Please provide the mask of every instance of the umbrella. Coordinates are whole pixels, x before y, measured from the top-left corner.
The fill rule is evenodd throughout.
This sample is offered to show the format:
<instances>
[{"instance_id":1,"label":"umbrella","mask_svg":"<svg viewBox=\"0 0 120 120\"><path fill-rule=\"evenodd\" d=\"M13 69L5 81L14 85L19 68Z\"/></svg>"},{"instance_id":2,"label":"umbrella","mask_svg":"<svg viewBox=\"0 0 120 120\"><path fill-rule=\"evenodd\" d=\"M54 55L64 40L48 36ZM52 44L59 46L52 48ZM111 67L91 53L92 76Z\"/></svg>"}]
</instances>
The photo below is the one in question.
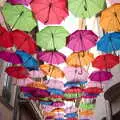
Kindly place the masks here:
<instances>
[{"instance_id":1,"label":"umbrella","mask_svg":"<svg viewBox=\"0 0 120 120\"><path fill-rule=\"evenodd\" d=\"M86 0L76 0L78 1L72 0L68 0L68 6L70 10L76 17L87 18L91 17L95 15L105 8L105 0L96 1Z\"/></svg>"},{"instance_id":2,"label":"umbrella","mask_svg":"<svg viewBox=\"0 0 120 120\"><path fill-rule=\"evenodd\" d=\"M97 49L106 53L110 53L113 52L115 53L115 51L120 50L120 39L119 41L120 37L120 33L119 32L115 32L113 33L109 33L104 35L100 40L101 41L98 41L97 45Z\"/></svg>"},{"instance_id":3,"label":"umbrella","mask_svg":"<svg viewBox=\"0 0 120 120\"><path fill-rule=\"evenodd\" d=\"M46 49L47 50L53 50L57 49L58 50L65 46L66 42L66 37L67 37L69 33L61 26L49 26L43 29L39 32L37 34L37 45L41 47L42 48Z\"/></svg>"},{"instance_id":4,"label":"umbrella","mask_svg":"<svg viewBox=\"0 0 120 120\"><path fill-rule=\"evenodd\" d=\"M19 56L12 52L4 51L0 51L0 59L4 60L13 64L21 64L22 62L21 58Z\"/></svg>"},{"instance_id":5,"label":"umbrella","mask_svg":"<svg viewBox=\"0 0 120 120\"><path fill-rule=\"evenodd\" d=\"M42 1L34 0L33 1L31 4L32 11L33 11L37 19L41 21L42 23L47 24L60 24L68 15L67 2L66 0L62 0L61 2L61 0L53 1L54 0L46 1L47 0L40 2Z\"/></svg>"},{"instance_id":6,"label":"umbrella","mask_svg":"<svg viewBox=\"0 0 120 120\"><path fill-rule=\"evenodd\" d=\"M73 106L69 107L68 106L65 110L66 115L68 113L72 113L77 112L77 108L76 108Z\"/></svg>"},{"instance_id":7,"label":"umbrella","mask_svg":"<svg viewBox=\"0 0 120 120\"><path fill-rule=\"evenodd\" d=\"M73 101L77 99L80 99L82 95L81 93L65 93L64 96L65 100Z\"/></svg>"},{"instance_id":8,"label":"umbrella","mask_svg":"<svg viewBox=\"0 0 120 120\"><path fill-rule=\"evenodd\" d=\"M77 67L79 68L71 67L67 66L69 67L65 67L64 70L65 76L68 82L69 81L86 81L88 77L88 72L83 68L81 68Z\"/></svg>"},{"instance_id":9,"label":"umbrella","mask_svg":"<svg viewBox=\"0 0 120 120\"><path fill-rule=\"evenodd\" d=\"M53 113L60 112L64 112L64 108L56 108L54 109L50 112L55 112Z\"/></svg>"},{"instance_id":10,"label":"umbrella","mask_svg":"<svg viewBox=\"0 0 120 120\"><path fill-rule=\"evenodd\" d=\"M65 96L61 95L57 95L54 94L50 95L50 98L54 98L53 99L57 98L61 99Z\"/></svg>"},{"instance_id":11,"label":"umbrella","mask_svg":"<svg viewBox=\"0 0 120 120\"><path fill-rule=\"evenodd\" d=\"M46 105L41 105L41 109L46 112L48 112L52 111L55 107L48 105L50 106Z\"/></svg>"},{"instance_id":12,"label":"umbrella","mask_svg":"<svg viewBox=\"0 0 120 120\"><path fill-rule=\"evenodd\" d=\"M36 53L36 46L35 42L32 38L31 36L30 36L26 33L20 30L15 30L11 32L12 39L14 44L17 49L22 50L30 54L32 54Z\"/></svg>"},{"instance_id":13,"label":"umbrella","mask_svg":"<svg viewBox=\"0 0 120 120\"><path fill-rule=\"evenodd\" d=\"M52 106L57 107L61 107L65 105L65 103L61 101L56 101L58 102L53 102Z\"/></svg>"},{"instance_id":14,"label":"umbrella","mask_svg":"<svg viewBox=\"0 0 120 120\"><path fill-rule=\"evenodd\" d=\"M102 88L94 87L87 87L89 88L85 88L84 91L85 93L94 94L99 94L104 91L103 90Z\"/></svg>"},{"instance_id":15,"label":"umbrella","mask_svg":"<svg viewBox=\"0 0 120 120\"><path fill-rule=\"evenodd\" d=\"M17 79L27 78L28 76L29 75L27 70L22 66L12 66L7 68L6 67L5 73L6 71L8 75L12 77L19 78Z\"/></svg>"},{"instance_id":16,"label":"umbrella","mask_svg":"<svg viewBox=\"0 0 120 120\"><path fill-rule=\"evenodd\" d=\"M7 0L8 2L14 4L14 5L18 4L29 5L32 0Z\"/></svg>"},{"instance_id":17,"label":"umbrella","mask_svg":"<svg viewBox=\"0 0 120 120\"><path fill-rule=\"evenodd\" d=\"M64 120L64 118L56 118L58 119L54 119L57 120Z\"/></svg>"},{"instance_id":18,"label":"umbrella","mask_svg":"<svg viewBox=\"0 0 120 120\"><path fill-rule=\"evenodd\" d=\"M120 9L120 4L115 4L110 7L104 10L101 15L100 22L101 27L107 32L109 32L116 31L116 32L120 30L120 19L119 15Z\"/></svg>"},{"instance_id":19,"label":"umbrella","mask_svg":"<svg viewBox=\"0 0 120 120\"><path fill-rule=\"evenodd\" d=\"M46 85L50 88L53 88L63 90L64 88L64 83L62 81L56 80L52 79L54 80L49 80Z\"/></svg>"},{"instance_id":20,"label":"umbrella","mask_svg":"<svg viewBox=\"0 0 120 120\"><path fill-rule=\"evenodd\" d=\"M21 86L20 89L20 91L26 93L30 93L30 94L36 91L37 90L39 89L30 87L22 86Z\"/></svg>"},{"instance_id":21,"label":"umbrella","mask_svg":"<svg viewBox=\"0 0 120 120\"><path fill-rule=\"evenodd\" d=\"M84 96L83 94L82 98L87 99L96 99L96 97L100 94L92 93L93 94L89 93L84 93Z\"/></svg>"},{"instance_id":22,"label":"umbrella","mask_svg":"<svg viewBox=\"0 0 120 120\"><path fill-rule=\"evenodd\" d=\"M77 52L73 53L69 56L68 57L66 60L66 63L70 66L76 67L80 67L90 64L90 62L92 62L94 58L93 54L88 52L83 52L85 53L81 52Z\"/></svg>"},{"instance_id":23,"label":"umbrella","mask_svg":"<svg viewBox=\"0 0 120 120\"><path fill-rule=\"evenodd\" d=\"M43 78L45 76L43 72L40 70L33 70L29 72L29 77L34 78Z\"/></svg>"},{"instance_id":24,"label":"umbrella","mask_svg":"<svg viewBox=\"0 0 120 120\"><path fill-rule=\"evenodd\" d=\"M37 25L35 19L34 19L31 11L27 8L22 5L14 5L14 6L8 3L7 2L3 8L3 13L5 17L6 22L10 25L11 29L18 29L29 32Z\"/></svg>"},{"instance_id":25,"label":"umbrella","mask_svg":"<svg viewBox=\"0 0 120 120\"><path fill-rule=\"evenodd\" d=\"M52 93L50 94L62 95L65 93L61 90L53 88L48 88L48 92Z\"/></svg>"},{"instance_id":26,"label":"umbrella","mask_svg":"<svg viewBox=\"0 0 120 120\"><path fill-rule=\"evenodd\" d=\"M90 49L91 48L96 45L96 42L98 38L98 36L90 30L78 30L76 31L67 37L67 47L68 47L74 51L75 52L85 51Z\"/></svg>"},{"instance_id":27,"label":"umbrella","mask_svg":"<svg viewBox=\"0 0 120 120\"><path fill-rule=\"evenodd\" d=\"M78 120L78 118L68 118L65 120ZM81 119L80 118L80 120L81 120Z\"/></svg>"},{"instance_id":28,"label":"umbrella","mask_svg":"<svg viewBox=\"0 0 120 120\"><path fill-rule=\"evenodd\" d=\"M54 117L55 119L64 118L64 114L62 113L57 113Z\"/></svg>"},{"instance_id":29,"label":"umbrella","mask_svg":"<svg viewBox=\"0 0 120 120\"><path fill-rule=\"evenodd\" d=\"M45 117L45 120L50 120L54 119L54 116L49 116Z\"/></svg>"},{"instance_id":30,"label":"umbrella","mask_svg":"<svg viewBox=\"0 0 120 120\"><path fill-rule=\"evenodd\" d=\"M4 28L5 27L0 26L0 47L9 48L9 47L13 47L13 42L9 32Z\"/></svg>"},{"instance_id":31,"label":"umbrella","mask_svg":"<svg viewBox=\"0 0 120 120\"><path fill-rule=\"evenodd\" d=\"M47 86L42 82L37 81L27 84L28 87L38 88L41 89L45 89L43 90L47 89Z\"/></svg>"},{"instance_id":32,"label":"umbrella","mask_svg":"<svg viewBox=\"0 0 120 120\"><path fill-rule=\"evenodd\" d=\"M56 66L47 64L42 64L44 65L40 65L41 70L47 75L51 77L58 78L63 78L64 76L64 74L62 70L61 70L57 67Z\"/></svg>"},{"instance_id":33,"label":"umbrella","mask_svg":"<svg viewBox=\"0 0 120 120\"><path fill-rule=\"evenodd\" d=\"M47 116L45 117L50 116L55 116L55 113L53 112L44 112L44 114L43 112L44 116Z\"/></svg>"},{"instance_id":34,"label":"umbrella","mask_svg":"<svg viewBox=\"0 0 120 120\"><path fill-rule=\"evenodd\" d=\"M83 91L83 89L79 87L73 87L65 89L65 93L82 93Z\"/></svg>"},{"instance_id":35,"label":"umbrella","mask_svg":"<svg viewBox=\"0 0 120 120\"><path fill-rule=\"evenodd\" d=\"M91 110L95 108L95 104L85 103L80 103L79 107L81 108L79 109L90 110Z\"/></svg>"},{"instance_id":36,"label":"umbrella","mask_svg":"<svg viewBox=\"0 0 120 120\"><path fill-rule=\"evenodd\" d=\"M92 66L100 69L108 69L112 68L116 65L119 64L119 57L115 55L109 54L103 54L105 55L100 55L95 58L93 62L92 60Z\"/></svg>"},{"instance_id":37,"label":"umbrella","mask_svg":"<svg viewBox=\"0 0 120 120\"><path fill-rule=\"evenodd\" d=\"M38 63L39 62L35 59L29 54L23 51L21 51L17 50L16 53L19 57L20 55L20 57L22 60L22 65L28 69L33 70L38 70L38 65L39 67Z\"/></svg>"},{"instance_id":38,"label":"umbrella","mask_svg":"<svg viewBox=\"0 0 120 120\"><path fill-rule=\"evenodd\" d=\"M40 101L41 106L42 105L46 105L47 106L52 105L53 102L49 101Z\"/></svg>"},{"instance_id":39,"label":"umbrella","mask_svg":"<svg viewBox=\"0 0 120 120\"><path fill-rule=\"evenodd\" d=\"M68 113L64 116L67 118L74 118L78 116L77 113Z\"/></svg>"},{"instance_id":40,"label":"umbrella","mask_svg":"<svg viewBox=\"0 0 120 120\"><path fill-rule=\"evenodd\" d=\"M120 0L108 0L111 4L120 3Z\"/></svg>"},{"instance_id":41,"label":"umbrella","mask_svg":"<svg viewBox=\"0 0 120 120\"><path fill-rule=\"evenodd\" d=\"M84 110L86 111L81 111L80 114L82 116L91 116L95 113L91 110Z\"/></svg>"},{"instance_id":42,"label":"umbrella","mask_svg":"<svg viewBox=\"0 0 120 120\"><path fill-rule=\"evenodd\" d=\"M94 73L93 71L89 77L90 80L93 81L100 82L104 81L109 80L111 79L113 75L112 76L111 72L103 71L94 71Z\"/></svg>"},{"instance_id":43,"label":"umbrella","mask_svg":"<svg viewBox=\"0 0 120 120\"><path fill-rule=\"evenodd\" d=\"M42 51L38 53L38 59L42 61L46 62L50 64L59 64L65 62L66 56L65 58L64 54L61 53L56 51Z\"/></svg>"}]
</instances>

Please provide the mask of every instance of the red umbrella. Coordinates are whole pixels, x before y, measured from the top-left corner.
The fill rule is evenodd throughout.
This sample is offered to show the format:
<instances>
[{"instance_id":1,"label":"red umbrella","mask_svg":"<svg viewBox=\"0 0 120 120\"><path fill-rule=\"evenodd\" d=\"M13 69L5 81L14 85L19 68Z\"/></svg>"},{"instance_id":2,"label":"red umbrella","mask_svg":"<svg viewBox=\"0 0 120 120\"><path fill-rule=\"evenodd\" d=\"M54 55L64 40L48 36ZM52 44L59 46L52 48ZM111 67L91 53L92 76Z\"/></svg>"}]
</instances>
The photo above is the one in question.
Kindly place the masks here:
<instances>
[{"instance_id":1,"label":"red umbrella","mask_svg":"<svg viewBox=\"0 0 120 120\"><path fill-rule=\"evenodd\" d=\"M13 42L16 48L24 51L30 54L32 54L36 52L36 46L35 41L31 38L33 37L31 37L26 33L22 31L18 30L15 30L11 32L11 37L12 35Z\"/></svg>"},{"instance_id":2,"label":"red umbrella","mask_svg":"<svg viewBox=\"0 0 120 120\"><path fill-rule=\"evenodd\" d=\"M65 89L65 93L79 93L84 92L82 91L84 90L79 87L73 87Z\"/></svg>"},{"instance_id":3,"label":"red umbrella","mask_svg":"<svg viewBox=\"0 0 120 120\"><path fill-rule=\"evenodd\" d=\"M27 69L23 68L25 67L19 66L12 66L7 68L6 67L5 73L6 71L8 75L12 77L19 78L17 79L23 78L27 78L29 75Z\"/></svg>"},{"instance_id":4,"label":"red umbrella","mask_svg":"<svg viewBox=\"0 0 120 120\"><path fill-rule=\"evenodd\" d=\"M106 55L101 55L95 58L93 62L92 61L92 66L100 69L108 69L113 67L118 64L119 64L119 57L115 55L109 54L104 54Z\"/></svg>"},{"instance_id":5,"label":"red umbrella","mask_svg":"<svg viewBox=\"0 0 120 120\"><path fill-rule=\"evenodd\" d=\"M3 47L8 48L13 46L13 44L10 34L6 29L1 26L0 27L0 47Z\"/></svg>"},{"instance_id":6,"label":"red umbrella","mask_svg":"<svg viewBox=\"0 0 120 120\"><path fill-rule=\"evenodd\" d=\"M57 95L54 94L50 95L50 98L61 98L61 99L65 96L61 95Z\"/></svg>"},{"instance_id":7,"label":"red umbrella","mask_svg":"<svg viewBox=\"0 0 120 120\"><path fill-rule=\"evenodd\" d=\"M33 0L31 4L31 7L33 12L38 20L40 20L42 23L47 24L59 24L68 16L67 1L65 0L56 0L58 1L54 0L45 0L41 2L40 0Z\"/></svg>"}]
</instances>

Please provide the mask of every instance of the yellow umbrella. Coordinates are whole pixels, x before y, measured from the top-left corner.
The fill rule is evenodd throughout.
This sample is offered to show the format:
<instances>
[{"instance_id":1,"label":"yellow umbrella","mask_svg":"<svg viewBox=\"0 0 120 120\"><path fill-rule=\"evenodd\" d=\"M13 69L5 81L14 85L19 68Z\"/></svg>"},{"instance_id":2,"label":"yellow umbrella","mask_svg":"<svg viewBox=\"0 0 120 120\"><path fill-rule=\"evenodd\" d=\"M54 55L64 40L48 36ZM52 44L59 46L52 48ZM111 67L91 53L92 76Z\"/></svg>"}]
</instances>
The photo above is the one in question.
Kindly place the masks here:
<instances>
[{"instance_id":1,"label":"yellow umbrella","mask_svg":"<svg viewBox=\"0 0 120 120\"><path fill-rule=\"evenodd\" d=\"M58 78L63 78L64 76L64 72L57 67L53 65L47 64L42 64L44 65L40 65L40 69L47 75L51 77Z\"/></svg>"},{"instance_id":2,"label":"yellow umbrella","mask_svg":"<svg viewBox=\"0 0 120 120\"><path fill-rule=\"evenodd\" d=\"M115 32L120 31L120 4L115 4L110 7L104 10L101 15L100 22L101 27L107 32L117 31Z\"/></svg>"},{"instance_id":3,"label":"yellow umbrella","mask_svg":"<svg viewBox=\"0 0 120 120\"><path fill-rule=\"evenodd\" d=\"M91 53L87 52L77 52L73 53L69 56L68 57L66 60L66 63L70 66L77 67L81 67L87 65L91 62L93 61L94 57L95 56Z\"/></svg>"}]
</instances>

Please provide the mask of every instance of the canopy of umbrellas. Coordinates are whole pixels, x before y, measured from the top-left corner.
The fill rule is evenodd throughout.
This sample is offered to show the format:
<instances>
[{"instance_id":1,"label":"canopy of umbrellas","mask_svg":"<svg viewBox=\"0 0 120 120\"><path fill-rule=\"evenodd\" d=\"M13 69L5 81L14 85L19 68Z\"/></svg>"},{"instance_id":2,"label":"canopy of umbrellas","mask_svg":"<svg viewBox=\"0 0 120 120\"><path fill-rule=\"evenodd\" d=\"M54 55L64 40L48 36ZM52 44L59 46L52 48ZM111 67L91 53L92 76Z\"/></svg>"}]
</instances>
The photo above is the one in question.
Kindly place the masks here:
<instances>
[{"instance_id":1,"label":"canopy of umbrellas","mask_svg":"<svg viewBox=\"0 0 120 120\"><path fill-rule=\"evenodd\" d=\"M5 61L11 63L9 67L6 68L5 72L10 76L14 78L13 81L14 84L18 85L21 91L21 95L24 99L33 100L39 100L44 117L47 120L90 120L94 114L95 109L95 105L96 99L99 94L103 92L103 88L102 83L109 80L113 77L112 73L108 71L119 63L119 56L116 51L120 50L120 32L119 34L120 26L120 3L114 4L116 2L120 2L120 0L109 0L113 5L105 9L105 0L62 0L9 0L2 9L2 13L9 29L7 31L4 27L0 26L0 47L4 48L0 53L0 59ZM68 8L71 12L71 13L77 17L84 18L89 18L101 12L100 24L103 29L106 33L102 38L99 38L93 31L89 30L77 30L73 33L69 34L65 28L61 26L48 26L43 29L36 34L36 41L27 33L37 26L37 20L41 21L44 24L59 24L69 15ZM66 47L74 51L68 56L63 55L65 54L59 52L59 50L64 47ZM97 45L97 50L102 52L95 58L93 53L90 52L90 49ZM96 69L92 73L88 74L89 67L92 67ZM58 66L63 63L65 63L65 67L63 69ZM42 48L43 51L39 51L38 47ZM45 63L41 65L39 64L41 61ZM70 102L70 106L65 105ZM30 5L31 9L26 6Z\"/></svg>"}]
</instances>

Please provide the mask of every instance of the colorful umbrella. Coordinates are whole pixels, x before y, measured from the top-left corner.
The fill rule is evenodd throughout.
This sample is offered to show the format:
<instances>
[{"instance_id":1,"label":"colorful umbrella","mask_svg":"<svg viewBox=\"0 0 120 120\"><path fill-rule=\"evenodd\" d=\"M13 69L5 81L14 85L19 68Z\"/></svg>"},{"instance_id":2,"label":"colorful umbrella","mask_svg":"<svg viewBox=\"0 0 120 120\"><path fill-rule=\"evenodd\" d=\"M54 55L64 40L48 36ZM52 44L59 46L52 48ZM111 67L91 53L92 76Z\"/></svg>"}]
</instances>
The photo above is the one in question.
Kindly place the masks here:
<instances>
[{"instance_id":1,"label":"colorful umbrella","mask_svg":"<svg viewBox=\"0 0 120 120\"><path fill-rule=\"evenodd\" d=\"M55 51L42 51L38 53L38 59L42 61L46 62L50 64L59 64L65 62L66 57L65 56L65 55L59 52Z\"/></svg>"},{"instance_id":2,"label":"colorful umbrella","mask_svg":"<svg viewBox=\"0 0 120 120\"><path fill-rule=\"evenodd\" d=\"M8 48L13 46L13 42L9 32L4 28L5 27L0 26L0 47Z\"/></svg>"},{"instance_id":3,"label":"colorful umbrella","mask_svg":"<svg viewBox=\"0 0 120 120\"><path fill-rule=\"evenodd\" d=\"M92 99L96 99L99 94L94 93L90 94L92 93L83 93L85 94L81 97L85 99L90 99L88 100Z\"/></svg>"},{"instance_id":4,"label":"colorful umbrella","mask_svg":"<svg viewBox=\"0 0 120 120\"><path fill-rule=\"evenodd\" d=\"M65 93L82 93L83 91L83 89L79 87L73 87L65 89Z\"/></svg>"},{"instance_id":5,"label":"colorful umbrella","mask_svg":"<svg viewBox=\"0 0 120 120\"><path fill-rule=\"evenodd\" d=\"M105 0L96 1L86 0L76 0L78 1L72 0L68 0L68 6L71 12L77 17L87 18L91 17L95 15L105 8Z\"/></svg>"},{"instance_id":6,"label":"colorful umbrella","mask_svg":"<svg viewBox=\"0 0 120 120\"><path fill-rule=\"evenodd\" d=\"M80 67L90 64L90 62L92 62L94 58L93 54L89 52L75 52L77 53L73 53L69 56L68 57L66 60L66 63L70 66L76 67Z\"/></svg>"},{"instance_id":7,"label":"colorful umbrella","mask_svg":"<svg viewBox=\"0 0 120 120\"><path fill-rule=\"evenodd\" d=\"M65 76L68 82L69 81L76 81L74 82L79 81L86 81L88 77L89 74L88 73L84 68L81 68L77 67L79 68L71 67L67 66L69 67L65 67L64 70Z\"/></svg>"},{"instance_id":8,"label":"colorful umbrella","mask_svg":"<svg viewBox=\"0 0 120 120\"><path fill-rule=\"evenodd\" d=\"M12 39L14 44L17 49L22 50L30 54L32 54L36 53L36 46L35 42L32 38L31 36L30 36L26 33L22 31L18 30L15 30L11 32Z\"/></svg>"},{"instance_id":9,"label":"colorful umbrella","mask_svg":"<svg viewBox=\"0 0 120 120\"><path fill-rule=\"evenodd\" d=\"M90 30L78 30L76 31L67 37L67 47L69 47L71 49L75 52L85 51L91 48L96 45L96 42L98 38L98 36Z\"/></svg>"},{"instance_id":10,"label":"colorful umbrella","mask_svg":"<svg viewBox=\"0 0 120 120\"><path fill-rule=\"evenodd\" d=\"M64 108L56 108L54 109L50 112L55 112L53 113L60 112L64 112Z\"/></svg>"},{"instance_id":11,"label":"colorful umbrella","mask_svg":"<svg viewBox=\"0 0 120 120\"><path fill-rule=\"evenodd\" d=\"M111 4L120 3L120 0L108 0Z\"/></svg>"},{"instance_id":12,"label":"colorful umbrella","mask_svg":"<svg viewBox=\"0 0 120 120\"><path fill-rule=\"evenodd\" d=\"M13 64L21 64L22 62L21 58L19 56L12 52L4 51L0 51L0 59L4 60Z\"/></svg>"},{"instance_id":13,"label":"colorful umbrella","mask_svg":"<svg viewBox=\"0 0 120 120\"><path fill-rule=\"evenodd\" d=\"M73 101L81 98L82 96L82 94L80 93L65 93L64 95L64 99L69 101Z\"/></svg>"},{"instance_id":14,"label":"colorful umbrella","mask_svg":"<svg viewBox=\"0 0 120 120\"><path fill-rule=\"evenodd\" d=\"M91 116L95 113L91 110L84 110L86 111L81 111L80 114L82 116Z\"/></svg>"},{"instance_id":15,"label":"colorful umbrella","mask_svg":"<svg viewBox=\"0 0 120 120\"><path fill-rule=\"evenodd\" d=\"M24 67L20 66L13 66L6 68L5 73L6 71L8 75L12 77L19 78L17 79L27 78L29 74L28 73L28 72Z\"/></svg>"},{"instance_id":16,"label":"colorful umbrella","mask_svg":"<svg viewBox=\"0 0 120 120\"><path fill-rule=\"evenodd\" d=\"M53 65L45 64L41 65L40 66L41 70L47 75L51 77L58 78L63 78L64 76L63 70L62 72L58 67L57 67Z\"/></svg>"},{"instance_id":17,"label":"colorful umbrella","mask_svg":"<svg viewBox=\"0 0 120 120\"><path fill-rule=\"evenodd\" d=\"M119 41L120 37L120 33L119 32L115 32L113 33L109 33L104 35L100 40L101 41L98 41L97 45L97 49L106 53L109 53L114 52L118 50L120 50L120 39Z\"/></svg>"},{"instance_id":18,"label":"colorful umbrella","mask_svg":"<svg viewBox=\"0 0 120 120\"><path fill-rule=\"evenodd\" d=\"M53 104L53 102L49 101L40 101L40 104L43 105L47 105L48 106Z\"/></svg>"},{"instance_id":19,"label":"colorful umbrella","mask_svg":"<svg viewBox=\"0 0 120 120\"><path fill-rule=\"evenodd\" d=\"M66 115L68 113L72 113L77 112L77 108L76 108L73 106L69 107L68 106L65 110Z\"/></svg>"},{"instance_id":20,"label":"colorful umbrella","mask_svg":"<svg viewBox=\"0 0 120 120\"><path fill-rule=\"evenodd\" d=\"M79 109L90 110L91 110L95 108L95 104L85 103L80 103L79 107L81 108Z\"/></svg>"},{"instance_id":21,"label":"colorful umbrella","mask_svg":"<svg viewBox=\"0 0 120 120\"><path fill-rule=\"evenodd\" d=\"M64 88L64 83L62 81L56 80L49 80L46 85L50 88L53 88L63 90Z\"/></svg>"},{"instance_id":22,"label":"colorful umbrella","mask_svg":"<svg viewBox=\"0 0 120 120\"><path fill-rule=\"evenodd\" d=\"M27 8L22 5L14 5L14 6L8 3L7 2L3 8L3 13L5 17L6 22L11 26L11 29L18 29L29 32L37 25L35 19L34 19L31 11ZM14 12L11 12L12 11Z\"/></svg>"},{"instance_id":23,"label":"colorful umbrella","mask_svg":"<svg viewBox=\"0 0 120 120\"><path fill-rule=\"evenodd\" d=\"M43 112L44 116L55 116L55 113L53 112L44 112L44 114Z\"/></svg>"},{"instance_id":24,"label":"colorful umbrella","mask_svg":"<svg viewBox=\"0 0 120 120\"><path fill-rule=\"evenodd\" d=\"M26 93L30 93L30 94L36 91L37 90L39 89L30 87L22 86L21 86L20 89L20 91Z\"/></svg>"},{"instance_id":25,"label":"colorful umbrella","mask_svg":"<svg viewBox=\"0 0 120 120\"><path fill-rule=\"evenodd\" d=\"M64 116L67 118L76 118L78 116L77 113L68 113Z\"/></svg>"},{"instance_id":26,"label":"colorful umbrella","mask_svg":"<svg viewBox=\"0 0 120 120\"><path fill-rule=\"evenodd\" d=\"M48 92L52 93L50 94L62 95L65 93L61 90L53 88L48 88Z\"/></svg>"},{"instance_id":27,"label":"colorful umbrella","mask_svg":"<svg viewBox=\"0 0 120 120\"><path fill-rule=\"evenodd\" d=\"M65 105L65 103L61 101L56 101L58 102L53 102L52 106L57 107L61 107Z\"/></svg>"},{"instance_id":28,"label":"colorful umbrella","mask_svg":"<svg viewBox=\"0 0 120 120\"><path fill-rule=\"evenodd\" d=\"M15 5L18 4L28 5L33 1L31 0L7 0L8 2Z\"/></svg>"},{"instance_id":29,"label":"colorful umbrella","mask_svg":"<svg viewBox=\"0 0 120 120\"><path fill-rule=\"evenodd\" d=\"M94 71L94 73L93 71L89 77L90 80L93 81L100 82L104 81L109 80L111 79L113 75L112 76L111 72L103 71Z\"/></svg>"},{"instance_id":30,"label":"colorful umbrella","mask_svg":"<svg viewBox=\"0 0 120 120\"><path fill-rule=\"evenodd\" d=\"M92 63L92 66L100 69L109 69L113 67L118 64L119 64L119 57L111 54L107 54L103 55L100 55L96 57Z\"/></svg>"},{"instance_id":31,"label":"colorful umbrella","mask_svg":"<svg viewBox=\"0 0 120 120\"><path fill-rule=\"evenodd\" d=\"M68 36L68 32L61 26L49 26L45 28L38 33L37 34L37 45L47 50L53 50L57 49L58 50L65 46L66 42L66 37Z\"/></svg>"},{"instance_id":32,"label":"colorful umbrella","mask_svg":"<svg viewBox=\"0 0 120 120\"><path fill-rule=\"evenodd\" d=\"M39 62L35 59L29 54L23 51L21 51L17 50L16 53L19 57L20 55L20 57L22 60L22 65L27 68L31 70L38 70L38 65L39 67L38 63Z\"/></svg>"},{"instance_id":33,"label":"colorful umbrella","mask_svg":"<svg viewBox=\"0 0 120 120\"><path fill-rule=\"evenodd\" d=\"M37 19L41 21L42 23L47 24L60 24L68 15L67 2L66 0L62 0L61 2L61 0L53 1L54 0L46 1L47 0L40 2L42 1L34 0L33 0L31 4L32 11L33 11Z\"/></svg>"},{"instance_id":34,"label":"colorful umbrella","mask_svg":"<svg viewBox=\"0 0 120 120\"><path fill-rule=\"evenodd\" d=\"M65 120L78 120L78 118L68 118ZM81 119L80 118L80 120L81 120Z\"/></svg>"},{"instance_id":35,"label":"colorful umbrella","mask_svg":"<svg viewBox=\"0 0 120 120\"><path fill-rule=\"evenodd\" d=\"M42 110L46 112L50 112L51 111L54 109L55 109L55 107L48 105L50 106L46 105L41 105Z\"/></svg>"},{"instance_id":36,"label":"colorful umbrella","mask_svg":"<svg viewBox=\"0 0 120 120\"><path fill-rule=\"evenodd\" d=\"M40 70L33 70L29 72L29 77L34 78L42 78L46 75Z\"/></svg>"},{"instance_id":37,"label":"colorful umbrella","mask_svg":"<svg viewBox=\"0 0 120 120\"><path fill-rule=\"evenodd\" d=\"M54 117L55 119L64 118L64 114L62 113L57 113Z\"/></svg>"},{"instance_id":38,"label":"colorful umbrella","mask_svg":"<svg viewBox=\"0 0 120 120\"><path fill-rule=\"evenodd\" d=\"M100 24L103 29L107 32L109 32L116 31L116 32L120 30L120 19L119 15L120 9L120 4L115 4L110 7L104 10L101 15Z\"/></svg>"}]
</instances>

